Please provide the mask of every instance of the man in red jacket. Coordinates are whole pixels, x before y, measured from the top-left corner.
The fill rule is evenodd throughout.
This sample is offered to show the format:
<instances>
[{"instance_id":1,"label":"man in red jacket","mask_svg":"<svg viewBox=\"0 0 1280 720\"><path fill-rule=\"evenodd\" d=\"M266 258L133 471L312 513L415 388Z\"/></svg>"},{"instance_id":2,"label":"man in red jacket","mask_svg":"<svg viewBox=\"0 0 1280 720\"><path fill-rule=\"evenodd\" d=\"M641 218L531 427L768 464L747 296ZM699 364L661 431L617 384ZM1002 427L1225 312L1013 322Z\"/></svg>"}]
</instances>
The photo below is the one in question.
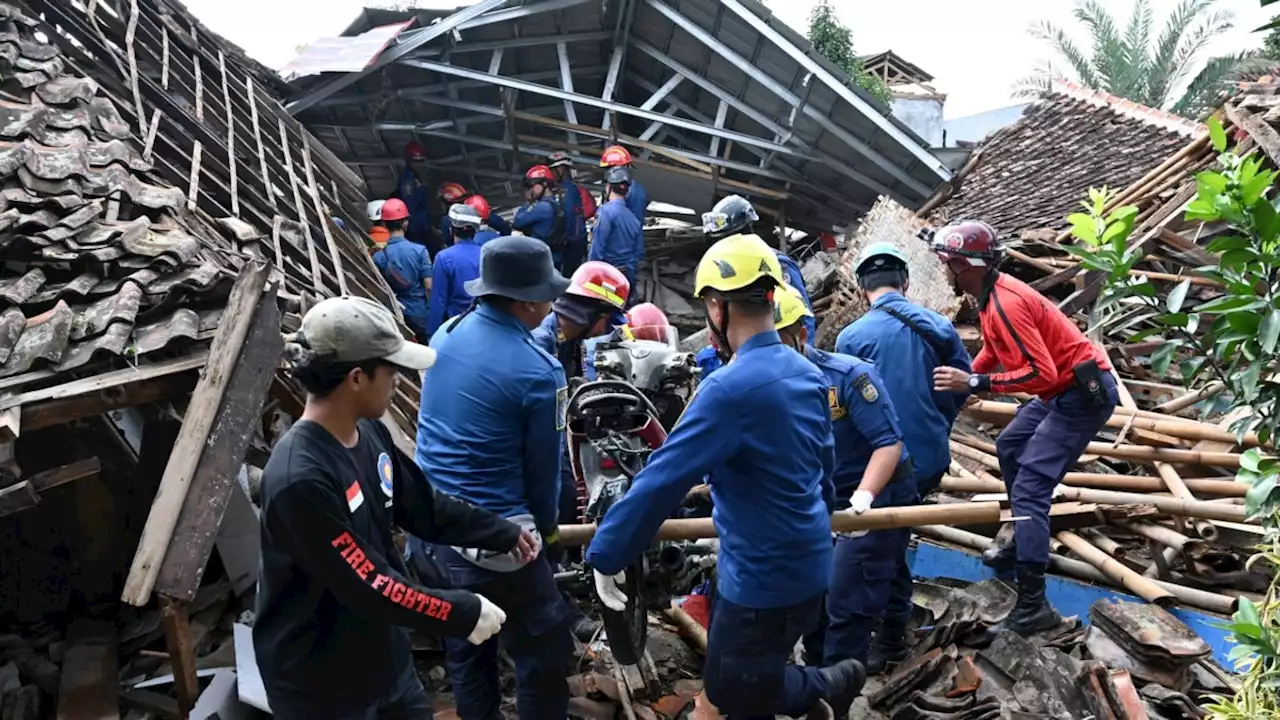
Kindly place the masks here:
<instances>
[{"instance_id":1,"label":"man in red jacket","mask_svg":"<svg viewBox=\"0 0 1280 720\"><path fill-rule=\"evenodd\" d=\"M1003 551L1002 563L1014 562L1018 601L1003 627L1025 636L1055 626L1061 619L1044 597L1044 573L1049 557L1049 511L1053 490L1112 414L1118 398L1109 360L1056 305L1019 280L997 270L1002 255L995 230L983 221L961 221L936 231L932 242L934 251L943 261L954 287L977 298L984 345L972 364L973 374L946 365L934 369L935 390L955 392L1030 393L1038 397L1022 406L997 441L997 454L1015 518L1027 518L1016 522L1014 546Z\"/></svg>"}]
</instances>

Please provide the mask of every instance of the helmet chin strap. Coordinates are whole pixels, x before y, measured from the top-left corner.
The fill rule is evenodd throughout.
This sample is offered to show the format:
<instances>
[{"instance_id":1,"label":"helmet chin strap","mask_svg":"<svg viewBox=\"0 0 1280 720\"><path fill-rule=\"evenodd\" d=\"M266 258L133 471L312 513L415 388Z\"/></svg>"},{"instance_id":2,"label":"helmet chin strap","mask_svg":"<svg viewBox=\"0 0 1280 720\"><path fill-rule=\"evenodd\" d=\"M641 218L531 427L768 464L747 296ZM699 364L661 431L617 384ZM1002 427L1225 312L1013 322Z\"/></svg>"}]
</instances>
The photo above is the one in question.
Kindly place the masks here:
<instances>
[{"instance_id":1,"label":"helmet chin strap","mask_svg":"<svg viewBox=\"0 0 1280 720\"><path fill-rule=\"evenodd\" d=\"M711 335L714 341L713 346L719 359L726 363L731 359L733 354L730 347L727 333L730 320L728 303L721 300L723 324L718 328L712 320L708 307L704 303L704 316Z\"/></svg>"}]
</instances>

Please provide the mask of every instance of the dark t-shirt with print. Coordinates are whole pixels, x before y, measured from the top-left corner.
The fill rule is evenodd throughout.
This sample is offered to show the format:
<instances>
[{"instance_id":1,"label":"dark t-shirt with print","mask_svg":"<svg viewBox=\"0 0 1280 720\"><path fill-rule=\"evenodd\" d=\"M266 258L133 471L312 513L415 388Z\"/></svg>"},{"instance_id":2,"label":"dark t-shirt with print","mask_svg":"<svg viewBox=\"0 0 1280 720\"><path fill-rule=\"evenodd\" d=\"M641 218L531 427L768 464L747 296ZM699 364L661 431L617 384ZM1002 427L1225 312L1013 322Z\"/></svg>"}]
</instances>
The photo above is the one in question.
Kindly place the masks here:
<instances>
[{"instance_id":1,"label":"dark t-shirt with print","mask_svg":"<svg viewBox=\"0 0 1280 720\"><path fill-rule=\"evenodd\" d=\"M445 636L465 637L473 630L481 608L475 595L468 592L425 588L411 581L392 537L393 523L429 541L500 551L510 550L519 538L519 527L483 510L436 492L418 467L395 447L387 429L375 421L360 421L358 444L348 449L319 424L300 420L279 440L263 473L261 531L262 552L253 638L258 664L270 702L308 705L335 717L370 706L390 690L411 663L411 648L405 627Z\"/></svg>"}]
</instances>

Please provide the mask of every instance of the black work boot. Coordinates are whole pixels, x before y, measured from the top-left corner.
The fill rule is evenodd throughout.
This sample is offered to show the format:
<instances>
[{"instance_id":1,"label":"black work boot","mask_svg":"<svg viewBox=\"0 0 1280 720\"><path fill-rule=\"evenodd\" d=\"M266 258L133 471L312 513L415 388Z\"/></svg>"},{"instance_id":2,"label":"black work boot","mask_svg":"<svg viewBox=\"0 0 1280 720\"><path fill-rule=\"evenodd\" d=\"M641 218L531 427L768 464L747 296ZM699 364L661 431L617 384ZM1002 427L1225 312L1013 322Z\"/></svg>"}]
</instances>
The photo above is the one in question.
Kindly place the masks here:
<instances>
[{"instance_id":1,"label":"black work boot","mask_svg":"<svg viewBox=\"0 0 1280 720\"><path fill-rule=\"evenodd\" d=\"M820 670L821 675L829 688L825 699L837 720L845 720L855 700L859 695L866 681L866 673L862 664L856 660L847 659Z\"/></svg>"},{"instance_id":2,"label":"black work boot","mask_svg":"<svg viewBox=\"0 0 1280 720\"><path fill-rule=\"evenodd\" d=\"M870 645L865 669L868 676L880 675L907 658L909 652L906 642L906 623L903 619L884 617L881 622Z\"/></svg>"},{"instance_id":3,"label":"black work boot","mask_svg":"<svg viewBox=\"0 0 1280 720\"><path fill-rule=\"evenodd\" d=\"M1024 637L1053 628L1061 622L1061 617L1047 601L1045 595L1045 564L1021 562L1016 564L1016 577L1017 599L1015 606L1002 624L1003 629L1012 631Z\"/></svg>"},{"instance_id":4,"label":"black work boot","mask_svg":"<svg viewBox=\"0 0 1280 720\"><path fill-rule=\"evenodd\" d=\"M1004 545L997 545L982 551L982 559L983 563L994 570L997 576L1008 579L1013 576L1017 560L1016 546L1011 543Z\"/></svg>"}]
</instances>

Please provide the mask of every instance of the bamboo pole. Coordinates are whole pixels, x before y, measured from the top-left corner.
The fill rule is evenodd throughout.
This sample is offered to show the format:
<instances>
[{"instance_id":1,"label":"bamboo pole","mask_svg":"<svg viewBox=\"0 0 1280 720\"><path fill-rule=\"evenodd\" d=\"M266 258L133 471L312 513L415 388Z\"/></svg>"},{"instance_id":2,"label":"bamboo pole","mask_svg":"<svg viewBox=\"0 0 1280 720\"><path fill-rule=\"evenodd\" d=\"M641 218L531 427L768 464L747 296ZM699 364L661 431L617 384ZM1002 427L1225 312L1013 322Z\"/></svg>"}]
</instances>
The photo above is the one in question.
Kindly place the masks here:
<instances>
[{"instance_id":1,"label":"bamboo pole","mask_svg":"<svg viewBox=\"0 0 1280 720\"><path fill-rule=\"evenodd\" d=\"M860 515L847 511L837 512L831 515L832 531L837 532L849 532L908 527L919 525L944 523L961 525L999 522L1001 514L1000 502L962 503L942 505L925 505L871 509ZM654 540L693 540L718 536L715 526L710 518L666 520L655 534ZM592 525L561 525L559 529L561 544L566 547L587 544L595 534L596 526Z\"/></svg>"},{"instance_id":2,"label":"bamboo pole","mask_svg":"<svg viewBox=\"0 0 1280 720\"><path fill-rule=\"evenodd\" d=\"M1206 399L1216 396L1225 390L1225 385L1219 381L1214 381L1198 390L1155 406L1154 410L1166 413L1175 413L1192 406Z\"/></svg>"},{"instance_id":3,"label":"bamboo pole","mask_svg":"<svg viewBox=\"0 0 1280 720\"><path fill-rule=\"evenodd\" d=\"M1197 500L1175 469L1167 463L1155 463L1155 468L1160 477L1169 489L1173 496L1189 500ZM1213 525L1204 520L1195 520L1190 523L1200 537L1209 541L1215 541L1218 536L1218 531Z\"/></svg>"},{"instance_id":4,"label":"bamboo pole","mask_svg":"<svg viewBox=\"0 0 1280 720\"><path fill-rule=\"evenodd\" d=\"M1210 452L1134 445L1120 445L1114 447L1104 442L1091 442L1086 449L1089 453L1112 458L1127 460L1149 464L1160 462L1200 465L1229 468L1240 468L1240 455L1235 453Z\"/></svg>"},{"instance_id":5,"label":"bamboo pole","mask_svg":"<svg viewBox=\"0 0 1280 720\"><path fill-rule=\"evenodd\" d=\"M1173 594L1114 559L1084 538L1070 531L1060 531L1055 536L1069 549L1128 590L1148 601L1164 607L1176 605L1178 600Z\"/></svg>"},{"instance_id":6,"label":"bamboo pole","mask_svg":"<svg viewBox=\"0 0 1280 720\"><path fill-rule=\"evenodd\" d=\"M1154 583L1173 594L1186 605L1228 616L1235 612L1238 599L1217 593L1192 588L1175 583L1154 579ZM952 527L935 525L915 528L918 535L982 551L993 545L991 538ZM1050 556L1049 565L1055 572L1081 580L1113 587L1115 581L1088 563L1067 558L1055 554Z\"/></svg>"},{"instance_id":7,"label":"bamboo pole","mask_svg":"<svg viewBox=\"0 0 1280 720\"><path fill-rule=\"evenodd\" d=\"M704 628L678 605L677 601L673 599L669 608L665 610L665 614L677 625L683 635L688 639L705 654L708 646L708 631Z\"/></svg>"},{"instance_id":8,"label":"bamboo pole","mask_svg":"<svg viewBox=\"0 0 1280 720\"><path fill-rule=\"evenodd\" d=\"M1152 540L1166 546L1180 551L1189 543L1195 540L1168 527L1145 521L1134 520L1132 521L1122 521L1115 523L1120 527L1142 537Z\"/></svg>"},{"instance_id":9,"label":"bamboo pole","mask_svg":"<svg viewBox=\"0 0 1280 720\"><path fill-rule=\"evenodd\" d=\"M981 464L988 469L999 471L1000 469L998 459L990 454L976 448L971 447L952 438L950 442L950 449L953 454L973 460Z\"/></svg>"},{"instance_id":10,"label":"bamboo pole","mask_svg":"<svg viewBox=\"0 0 1280 720\"><path fill-rule=\"evenodd\" d=\"M1142 277L1147 279L1174 282L1188 281L1193 285L1218 288L1223 288L1222 284L1213 279L1192 275L1183 275L1138 269L1132 269L1127 272L1130 277ZM1079 263L1067 258L1058 258L1032 258L1041 261L1041 265L1047 265L1051 271L1075 267L1079 267ZM1041 270L1045 268L1036 266Z\"/></svg>"},{"instance_id":11,"label":"bamboo pole","mask_svg":"<svg viewBox=\"0 0 1280 720\"><path fill-rule=\"evenodd\" d=\"M1206 501L1192 501L1168 496L1134 493L1129 493L1073 487L1062 488L1061 497L1071 500L1108 505L1152 505L1161 513L1186 517L1233 522L1245 522L1245 511L1242 506Z\"/></svg>"},{"instance_id":12,"label":"bamboo pole","mask_svg":"<svg viewBox=\"0 0 1280 720\"><path fill-rule=\"evenodd\" d=\"M1169 419L1159 420L1141 416L1131 409L1117 407L1105 425L1114 429L1122 429L1126 426L1155 432L1186 440L1223 442L1238 445L1236 436L1227 430L1203 423ZM1014 416L1018 408L1018 404L986 400L979 400L965 407L964 411L1007 424ZM1260 444L1256 434L1248 434L1243 439L1243 447L1255 447Z\"/></svg>"}]
</instances>

